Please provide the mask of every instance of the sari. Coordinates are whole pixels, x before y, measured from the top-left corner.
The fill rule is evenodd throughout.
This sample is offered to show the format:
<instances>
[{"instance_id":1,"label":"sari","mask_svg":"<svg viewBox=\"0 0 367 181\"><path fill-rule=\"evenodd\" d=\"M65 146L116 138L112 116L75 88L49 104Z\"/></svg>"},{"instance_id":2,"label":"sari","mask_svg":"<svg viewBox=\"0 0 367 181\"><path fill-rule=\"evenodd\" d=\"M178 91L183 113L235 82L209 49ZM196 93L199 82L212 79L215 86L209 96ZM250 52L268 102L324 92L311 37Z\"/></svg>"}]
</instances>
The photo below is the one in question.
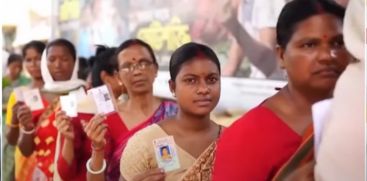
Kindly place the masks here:
<instances>
[{"instance_id":1,"label":"sari","mask_svg":"<svg viewBox=\"0 0 367 181\"><path fill-rule=\"evenodd\" d=\"M213 174L213 181L231 180L231 181L254 180L270 180L275 179L282 175L288 175L281 173L294 171L290 168L301 165L299 161L304 160L295 155L299 151L304 152L303 145L306 145L306 152L314 150L309 147L311 139L308 134L307 140L297 133L292 129L279 117L271 110L261 104L249 111L224 132L218 142ZM296 163L288 160L296 158Z\"/></svg>"},{"instance_id":2,"label":"sari","mask_svg":"<svg viewBox=\"0 0 367 181\"><path fill-rule=\"evenodd\" d=\"M298 169L302 168L302 167L308 163L313 161L314 159L314 137L313 133L312 124L306 131L303 137L303 140L300 146L297 150L292 156L279 170L273 178L272 180L275 181L280 181L284 180L291 174Z\"/></svg>"},{"instance_id":3,"label":"sari","mask_svg":"<svg viewBox=\"0 0 367 181\"><path fill-rule=\"evenodd\" d=\"M119 145L112 155L112 158L109 166L107 170L107 180L112 180L110 181L118 180L120 177L120 170L119 172L120 162L121 156L127 144L129 139L137 132L150 125L157 123L162 120L166 118L171 117L176 115L178 110L177 107L176 103L171 101L163 101L154 114L149 118L145 121L135 127L127 132L121 135L118 145Z\"/></svg>"},{"instance_id":4,"label":"sari","mask_svg":"<svg viewBox=\"0 0 367 181\"><path fill-rule=\"evenodd\" d=\"M106 174L105 173L106 180L114 181L120 179L119 164L121 154L126 145L128 139L138 131L167 117L175 115L177 111L177 108L175 103L171 101L163 101L161 104L152 116L142 123L130 130L126 127L121 118L117 112L110 114L104 122L108 125L108 131L105 138L107 142L105 150L105 159L108 164ZM88 122L94 115L93 113L84 111L84 113L78 113L78 117L72 119L72 123L75 131L74 148L74 158L70 166L60 154L57 158L57 170L62 180L79 180L83 181L86 180L86 169L85 165L87 161L91 156L92 152L91 147L91 142L85 134L81 125L81 120ZM63 138L61 138L61 143L63 142ZM62 146L58 149L61 150Z\"/></svg>"},{"instance_id":5,"label":"sari","mask_svg":"<svg viewBox=\"0 0 367 181\"><path fill-rule=\"evenodd\" d=\"M169 136L159 125L154 124L138 132L132 137L130 139L122 155L120 163L120 170L122 177L128 181L132 180L135 176L143 173L152 169L158 168L158 165L155 156L153 145L153 140L159 138ZM215 153L216 147L216 140L213 143L209 145L205 151L197 158L193 156L176 144L177 154L180 164L180 168L166 173L166 177L165 180L172 181L206 181L210 180Z\"/></svg>"},{"instance_id":6,"label":"sari","mask_svg":"<svg viewBox=\"0 0 367 181\"><path fill-rule=\"evenodd\" d=\"M18 146L15 146L14 158L10 157L12 159L14 159L15 167L15 181L27 181L31 180L34 168L35 168L36 164L36 157L35 153L28 157L23 156L21 152L20 151ZM16 103L16 97L14 92L13 91L10 95L9 100L7 106L7 110L9 110L6 115L6 125L10 127L12 119L13 114L12 113L12 109L13 107ZM44 100L44 104L48 104L45 102Z\"/></svg>"}]
</instances>

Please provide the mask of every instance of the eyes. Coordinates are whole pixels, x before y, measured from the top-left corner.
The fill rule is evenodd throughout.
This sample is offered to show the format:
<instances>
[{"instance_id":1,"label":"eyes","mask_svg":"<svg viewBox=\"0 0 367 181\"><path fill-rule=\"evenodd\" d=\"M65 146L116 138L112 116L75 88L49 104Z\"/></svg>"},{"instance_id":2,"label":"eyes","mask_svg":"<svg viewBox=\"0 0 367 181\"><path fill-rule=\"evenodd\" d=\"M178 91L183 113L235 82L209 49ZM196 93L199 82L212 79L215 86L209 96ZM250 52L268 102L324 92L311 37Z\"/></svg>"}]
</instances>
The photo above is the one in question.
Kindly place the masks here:
<instances>
[{"instance_id":1,"label":"eyes","mask_svg":"<svg viewBox=\"0 0 367 181\"><path fill-rule=\"evenodd\" d=\"M54 63L57 59L59 59L63 62L65 62L71 60L67 57L66 56L60 57L59 57L52 56L48 58L48 60L50 63Z\"/></svg>"},{"instance_id":2,"label":"eyes","mask_svg":"<svg viewBox=\"0 0 367 181\"><path fill-rule=\"evenodd\" d=\"M316 39L309 39L311 40L307 40L303 41L300 45L300 48L308 50L312 49L317 48L322 45L322 42L320 40ZM344 42L342 38L343 37L338 38L340 37L332 39L330 42L328 42L330 48L333 49L339 49L344 48Z\"/></svg>"},{"instance_id":3,"label":"eyes","mask_svg":"<svg viewBox=\"0 0 367 181\"><path fill-rule=\"evenodd\" d=\"M191 76L193 77L187 77L183 79L183 82L188 85L196 85L200 84L200 79L201 78L197 77ZM212 85L218 82L219 78L216 76L209 76L205 78L205 83L209 85Z\"/></svg>"}]
</instances>

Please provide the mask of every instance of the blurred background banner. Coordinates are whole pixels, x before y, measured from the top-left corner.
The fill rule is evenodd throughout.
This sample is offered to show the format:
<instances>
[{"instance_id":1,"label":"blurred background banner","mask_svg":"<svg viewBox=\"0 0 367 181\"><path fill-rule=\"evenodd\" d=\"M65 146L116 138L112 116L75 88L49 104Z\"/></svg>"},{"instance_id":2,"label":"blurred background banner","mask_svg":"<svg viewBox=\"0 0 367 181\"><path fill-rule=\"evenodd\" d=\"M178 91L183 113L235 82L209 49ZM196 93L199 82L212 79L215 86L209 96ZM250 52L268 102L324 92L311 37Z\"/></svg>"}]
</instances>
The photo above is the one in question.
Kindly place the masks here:
<instances>
[{"instance_id":1,"label":"blurred background banner","mask_svg":"<svg viewBox=\"0 0 367 181\"><path fill-rule=\"evenodd\" d=\"M33 39L48 40L61 37L71 40L77 47L79 56L87 58L93 55L97 44L117 46L125 40L131 38L138 38L144 40L153 47L160 65L160 71L154 87L155 94L167 98L171 97L167 83L169 79L168 66L170 57L173 51L181 45L188 42L193 41L206 44L215 50L221 62L222 74L222 94L217 110L239 110L244 111L259 104L267 97L276 92L274 87L283 87L286 77L278 66L275 54L275 27L278 15L287 0L182 0L178 1L170 0L55 0L51 1L45 0L15 0L10 2L20 1L14 4L25 4L21 12L27 15L9 17L7 25L2 27L9 30L2 34L5 38L5 47L17 47ZM18 20L22 17L28 20ZM10 20L15 17L19 19Z\"/></svg>"}]
</instances>

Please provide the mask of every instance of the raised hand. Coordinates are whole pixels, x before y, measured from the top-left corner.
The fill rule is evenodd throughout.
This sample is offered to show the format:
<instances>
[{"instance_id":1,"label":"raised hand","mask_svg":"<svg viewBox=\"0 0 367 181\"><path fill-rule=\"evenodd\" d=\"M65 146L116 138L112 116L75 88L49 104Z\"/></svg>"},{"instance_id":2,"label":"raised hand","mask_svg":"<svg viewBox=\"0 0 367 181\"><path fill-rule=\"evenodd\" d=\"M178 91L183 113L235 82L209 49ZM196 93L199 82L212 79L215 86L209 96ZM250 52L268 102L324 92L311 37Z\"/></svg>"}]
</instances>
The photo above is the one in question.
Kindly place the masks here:
<instances>
[{"instance_id":1,"label":"raised hand","mask_svg":"<svg viewBox=\"0 0 367 181\"><path fill-rule=\"evenodd\" d=\"M69 116L68 117L64 111L60 111L56 113L56 127L61 134L63 135L65 139L74 140L75 136L74 130L73 126L71 122L71 118Z\"/></svg>"},{"instance_id":2,"label":"raised hand","mask_svg":"<svg viewBox=\"0 0 367 181\"><path fill-rule=\"evenodd\" d=\"M86 134L91 141L92 142L92 146L96 148L102 148L104 147L106 143L105 139L105 135L107 132L107 124L103 123L103 122L106 118L106 116L99 114L97 115L96 115L87 123L84 121L82 121L82 125Z\"/></svg>"},{"instance_id":3,"label":"raised hand","mask_svg":"<svg viewBox=\"0 0 367 181\"><path fill-rule=\"evenodd\" d=\"M35 126L32 120L32 114L30 109L27 105L23 104L19 106L17 111L17 115L16 115L18 120L19 120L20 125L22 126L24 130L28 131L34 129Z\"/></svg>"}]
</instances>

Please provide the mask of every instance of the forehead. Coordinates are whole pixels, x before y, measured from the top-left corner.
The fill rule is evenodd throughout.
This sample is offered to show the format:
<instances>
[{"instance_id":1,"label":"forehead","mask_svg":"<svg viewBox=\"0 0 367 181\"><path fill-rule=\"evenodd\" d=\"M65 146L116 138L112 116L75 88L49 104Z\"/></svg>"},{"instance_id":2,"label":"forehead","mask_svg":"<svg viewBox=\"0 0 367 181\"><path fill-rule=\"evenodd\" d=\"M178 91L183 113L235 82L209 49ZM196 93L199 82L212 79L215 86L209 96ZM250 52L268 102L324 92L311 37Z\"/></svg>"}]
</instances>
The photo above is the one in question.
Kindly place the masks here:
<instances>
[{"instance_id":1,"label":"forehead","mask_svg":"<svg viewBox=\"0 0 367 181\"><path fill-rule=\"evenodd\" d=\"M325 13L321 14L318 14L310 17L300 22L295 26L293 35L292 36L291 40L298 40L307 37L327 38L331 38L339 35L342 34L342 22L340 19L333 15Z\"/></svg>"},{"instance_id":2,"label":"forehead","mask_svg":"<svg viewBox=\"0 0 367 181\"><path fill-rule=\"evenodd\" d=\"M50 55L71 55L71 53L66 46L60 45L54 45L50 47L49 47L47 51L47 54Z\"/></svg>"},{"instance_id":3,"label":"forehead","mask_svg":"<svg viewBox=\"0 0 367 181\"><path fill-rule=\"evenodd\" d=\"M204 57L196 57L182 64L178 73L178 75L184 75L188 74L199 75L206 75L210 74L215 73L219 74L219 70L217 66L213 61L208 58Z\"/></svg>"},{"instance_id":4,"label":"forehead","mask_svg":"<svg viewBox=\"0 0 367 181\"><path fill-rule=\"evenodd\" d=\"M34 56L35 55L39 55L38 51L34 48L32 47L28 48L25 52L25 56L29 56L30 55Z\"/></svg>"},{"instance_id":5,"label":"forehead","mask_svg":"<svg viewBox=\"0 0 367 181\"><path fill-rule=\"evenodd\" d=\"M120 63L129 62L135 62L140 60L143 59L151 60L152 62L152 58L147 48L137 44L138 45L133 45L121 51L118 55L118 60Z\"/></svg>"}]
</instances>

